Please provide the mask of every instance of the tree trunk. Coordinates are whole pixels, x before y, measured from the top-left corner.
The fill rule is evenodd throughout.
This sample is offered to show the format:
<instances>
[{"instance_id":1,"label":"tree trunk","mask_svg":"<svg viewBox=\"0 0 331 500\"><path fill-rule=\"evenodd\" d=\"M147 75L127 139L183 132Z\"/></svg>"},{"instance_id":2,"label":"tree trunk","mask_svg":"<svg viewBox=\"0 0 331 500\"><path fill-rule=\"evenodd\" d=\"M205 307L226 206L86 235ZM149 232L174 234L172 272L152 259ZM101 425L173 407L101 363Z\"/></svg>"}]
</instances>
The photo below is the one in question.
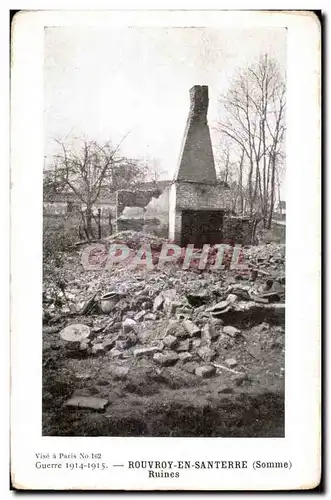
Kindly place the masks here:
<instances>
[{"instance_id":1,"label":"tree trunk","mask_svg":"<svg viewBox=\"0 0 331 500\"><path fill-rule=\"evenodd\" d=\"M240 160L239 171L239 182L240 202L240 214L243 215L244 211L244 207L243 188L243 169L244 153L244 149L242 149L242 152Z\"/></svg>"},{"instance_id":2,"label":"tree trunk","mask_svg":"<svg viewBox=\"0 0 331 500\"><path fill-rule=\"evenodd\" d=\"M86 227L89 237L94 238L93 228L92 221L93 216L92 209L91 205L87 204L86 207Z\"/></svg>"},{"instance_id":3,"label":"tree trunk","mask_svg":"<svg viewBox=\"0 0 331 500\"><path fill-rule=\"evenodd\" d=\"M271 229L272 220L274 207L275 184L275 180L276 162L275 154L273 152L272 163L271 182L271 189L270 204L270 208L267 229Z\"/></svg>"}]
</instances>

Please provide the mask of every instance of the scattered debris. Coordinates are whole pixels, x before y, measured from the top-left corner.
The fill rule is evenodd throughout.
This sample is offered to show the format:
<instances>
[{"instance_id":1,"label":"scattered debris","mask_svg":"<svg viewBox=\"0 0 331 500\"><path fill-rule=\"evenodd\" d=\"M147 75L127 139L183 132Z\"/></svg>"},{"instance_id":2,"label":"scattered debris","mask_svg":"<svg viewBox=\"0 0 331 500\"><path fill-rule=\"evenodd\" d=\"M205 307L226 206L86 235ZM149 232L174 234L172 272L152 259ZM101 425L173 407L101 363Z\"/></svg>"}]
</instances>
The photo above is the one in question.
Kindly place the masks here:
<instances>
[{"instance_id":1,"label":"scattered debris","mask_svg":"<svg viewBox=\"0 0 331 500\"><path fill-rule=\"evenodd\" d=\"M177 362L179 358L177 354L173 353L155 353L153 357L153 360L157 363L163 366L169 366L173 365Z\"/></svg>"},{"instance_id":2,"label":"scattered debris","mask_svg":"<svg viewBox=\"0 0 331 500\"><path fill-rule=\"evenodd\" d=\"M196 325L190 320L185 320L184 319L183 324L184 327L191 337L199 335L201 331L199 327Z\"/></svg>"},{"instance_id":3,"label":"scattered debris","mask_svg":"<svg viewBox=\"0 0 331 500\"><path fill-rule=\"evenodd\" d=\"M195 374L200 377L205 378L207 378L213 376L216 372L215 366L211 365L204 365L197 367L195 370Z\"/></svg>"},{"instance_id":4,"label":"scattered debris","mask_svg":"<svg viewBox=\"0 0 331 500\"><path fill-rule=\"evenodd\" d=\"M89 409L99 411L104 411L109 403L109 401L105 399L89 396L77 396L73 397L64 403L64 406L68 407L79 408Z\"/></svg>"},{"instance_id":5,"label":"scattered debris","mask_svg":"<svg viewBox=\"0 0 331 500\"><path fill-rule=\"evenodd\" d=\"M139 348L134 351L133 354L136 358L137 357L152 355L158 352L162 351L162 347L158 346L151 346L149 347Z\"/></svg>"},{"instance_id":6,"label":"scattered debris","mask_svg":"<svg viewBox=\"0 0 331 500\"><path fill-rule=\"evenodd\" d=\"M66 327L62 330L61 329L60 335L61 339L69 343L74 343L76 346L78 342L78 344L89 337L91 333L91 329L86 325L82 324L73 324Z\"/></svg>"},{"instance_id":7,"label":"scattered debris","mask_svg":"<svg viewBox=\"0 0 331 500\"><path fill-rule=\"evenodd\" d=\"M223 333L228 335L233 338L236 338L241 335L241 331L238 329L232 326L228 325L223 327Z\"/></svg>"},{"instance_id":8,"label":"scattered debris","mask_svg":"<svg viewBox=\"0 0 331 500\"><path fill-rule=\"evenodd\" d=\"M240 375L241 373L237 371L223 365L221 365L218 363L214 363L213 365L214 367L219 369L228 371L235 374Z\"/></svg>"},{"instance_id":9,"label":"scattered debris","mask_svg":"<svg viewBox=\"0 0 331 500\"><path fill-rule=\"evenodd\" d=\"M230 358L225 361L225 362L229 368L233 368L239 364L237 362L234 358Z\"/></svg>"}]
</instances>

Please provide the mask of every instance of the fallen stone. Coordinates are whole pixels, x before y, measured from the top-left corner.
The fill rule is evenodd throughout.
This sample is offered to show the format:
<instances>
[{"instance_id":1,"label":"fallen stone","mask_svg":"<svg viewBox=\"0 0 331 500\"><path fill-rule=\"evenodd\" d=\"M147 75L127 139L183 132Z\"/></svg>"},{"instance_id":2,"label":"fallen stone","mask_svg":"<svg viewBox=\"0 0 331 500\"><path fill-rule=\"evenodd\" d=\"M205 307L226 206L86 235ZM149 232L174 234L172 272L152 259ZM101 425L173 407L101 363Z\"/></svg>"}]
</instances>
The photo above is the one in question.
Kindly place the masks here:
<instances>
[{"instance_id":1,"label":"fallen stone","mask_svg":"<svg viewBox=\"0 0 331 500\"><path fill-rule=\"evenodd\" d=\"M162 351L163 346L159 345L157 346L153 346L142 348L135 349L133 353L135 357L148 356L149 356Z\"/></svg>"},{"instance_id":2,"label":"fallen stone","mask_svg":"<svg viewBox=\"0 0 331 500\"><path fill-rule=\"evenodd\" d=\"M116 310L118 310L122 313L123 313L130 310L130 305L128 301L124 299L121 299L116 305Z\"/></svg>"},{"instance_id":3,"label":"fallen stone","mask_svg":"<svg viewBox=\"0 0 331 500\"><path fill-rule=\"evenodd\" d=\"M87 373L79 373L75 375L78 380L87 380L92 378L92 375Z\"/></svg>"},{"instance_id":4,"label":"fallen stone","mask_svg":"<svg viewBox=\"0 0 331 500\"><path fill-rule=\"evenodd\" d=\"M179 320L190 320L191 316L191 314L187 313L180 312L176 312L176 319Z\"/></svg>"},{"instance_id":5,"label":"fallen stone","mask_svg":"<svg viewBox=\"0 0 331 500\"><path fill-rule=\"evenodd\" d=\"M212 376L216 373L216 369L214 366L210 365L203 365L196 368L195 373L198 376L203 378L207 378Z\"/></svg>"},{"instance_id":6,"label":"fallen stone","mask_svg":"<svg viewBox=\"0 0 331 500\"><path fill-rule=\"evenodd\" d=\"M123 356L123 352L115 348L114 348L110 350L110 355L114 358L122 358Z\"/></svg>"},{"instance_id":7,"label":"fallen stone","mask_svg":"<svg viewBox=\"0 0 331 500\"><path fill-rule=\"evenodd\" d=\"M200 335L201 331L199 327L190 320L189 321L188 319L183 321L183 325L186 330L191 337L198 336Z\"/></svg>"},{"instance_id":8,"label":"fallen stone","mask_svg":"<svg viewBox=\"0 0 331 500\"><path fill-rule=\"evenodd\" d=\"M155 321L156 319L156 315L153 313L147 313L144 317L144 321Z\"/></svg>"},{"instance_id":9,"label":"fallen stone","mask_svg":"<svg viewBox=\"0 0 331 500\"><path fill-rule=\"evenodd\" d=\"M227 297L227 302L229 303L233 303L237 301L238 300L238 296L235 294L229 294Z\"/></svg>"},{"instance_id":10,"label":"fallen stone","mask_svg":"<svg viewBox=\"0 0 331 500\"><path fill-rule=\"evenodd\" d=\"M140 311L134 316L134 321L138 322L143 318L146 313L146 311L144 310Z\"/></svg>"},{"instance_id":11,"label":"fallen stone","mask_svg":"<svg viewBox=\"0 0 331 500\"><path fill-rule=\"evenodd\" d=\"M171 288L173 289L168 289L162 292L162 295L164 298L165 303L168 304L176 298L177 293L175 288Z\"/></svg>"},{"instance_id":12,"label":"fallen stone","mask_svg":"<svg viewBox=\"0 0 331 500\"><path fill-rule=\"evenodd\" d=\"M170 335L168 335L162 339L164 345L169 348L173 348L178 344L178 340L176 336Z\"/></svg>"},{"instance_id":13,"label":"fallen stone","mask_svg":"<svg viewBox=\"0 0 331 500\"><path fill-rule=\"evenodd\" d=\"M89 337L91 333L91 329L87 326L84 324L71 324L73 325L69 325L60 331L60 338L65 341L69 343L74 343L74 344L79 346L80 342L81 342Z\"/></svg>"},{"instance_id":14,"label":"fallen stone","mask_svg":"<svg viewBox=\"0 0 331 500\"><path fill-rule=\"evenodd\" d=\"M114 333L118 331L121 330L122 327L122 323L120 322L116 322L106 330L109 331L107 332Z\"/></svg>"},{"instance_id":15,"label":"fallen stone","mask_svg":"<svg viewBox=\"0 0 331 500\"><path fill-rule=\"evenodd\" d=\"M218 339L217 342L217 347L215 347L219 350L228 349L234 346L235 343L233 339L227 335L226 335L222 333Z\"/></svg>"},{"instance_id":16,"label":"fallen stone","mask_svg":"<svg viewBox=\"0 0 331 500\"><path fill-rule=\"evenodd\" d=\"M230 359L225 360L226 365L230 368L233 368L237 366L238 365L237 361L233 358L228 358Z\"/></svg>"},{"instance_id":17,"label":"fallen stone","mask_svg":"<svg viewBox=\"0 0 331 500\"><path fill-rule=\"evenodd\" d=\"M195 349L196 349L201 346L201 339L199 338L193 338L192 341L192 348Z\"/></svg>"},{"instance_id":18,"label":"fallen stone","mask_svg":"<svg viewBox=\"0 0 331 500\"><path fill-rule=\"evenodd\" d=\"M234 382L236 386L239 386L243 384L244 382L249 381L249 376L246 374L242 374L244 375L239 375L234 378Z\"/></svg>"},{"instance_id":19,"label":"fallen stone","mask_svg":"<svg viewBox=\"0 0 331 500\"><path fill-rule=\"evenodd\" d=\"M213 360L216 356L216 352L212 349L206 346L201 346L197 351L197 353L201 359L202 359L206 362L209 362Z\"/></svg>"},{"instance_id":20,"label":"fallen stone","mask_svg":"<svg viewBox=\"0 0 331 500\"><path fill-rule=\"evenodd\" d=\"M167 327L166 331L166 335L170 335L175 336L179 338L185 338L189 336L189 334L187 331L179 321L175 320L170 320Z\"/></svg>"},{"instance_id":21,"label":"fallen stone","mask_svg":"<svg viewBox=\"0 0 331 500\"><path fill-rule=\"evenodd\" d=\"M222 319L218 318L216 318L212 317L210 320L210 324L215 327L220 327L224 325L224 321Z\"/></svg>"},{"instance_id":22,"label":"fallen stone","mask_svg":"<svg viewBox=\"0 0 331 500\"><path fill-rule=\"evenodd\" d=\"M154 361L162 366L171 366L175 364L178 360L179 359L177 354L173 353L165 353L167 354L160 353L156 353L152 356Z\"/></svg>"},{"instance_id":23,"label":"fallen stone","mask_svg":"<svg viewBox=\"0 0 331 500\"><path fill-rule=\"evenodd\" d=\"M77 396L70 399L64 403L64 406L69 407L89 409L99 411L103 411L109 403L108 400L100 398L88 396Z\"/></svg>"},{"instance_id":24,"label":"fallen stone","mask_svg":"<svg viewBox=\"0 0 331 500\"><path fill-rule=\"evenodd\" d=\"M121 341L122 343L123 341L123 347L120 347L126 349L127 349L137 344L137 340L138 342L137 335L132 331L126 334L121 334L118 339L117 342Z\"/></svg>"},{"instance_id":25,"label":"fallen stone","mask_svg":"<svg viewBox=\"0 0 331 500\"><path fill-rule=\"evenodd\" d=\"M108 350L112 349L115 345L115 340L113 339L107 339L102 343L104 350Z\"/></svg>"},{"instance_id":26,"label":"fallen stone","mask_svg":"<svg viewBox=\"0 0 331 500\"><path fill-rule=\"evenodd\" d=\"M84 341L80 343L80 351L87 353L88 352L90 348L90 344L87 342Z\"/></svg>"},{"instance_id":27,"label":"fallen stone","mask_svg":"<svg viewBox=\"0 0 331 500\"><path fill-rule=\"evenodd\" d=\"M183 367L184 370L189 373L194 374L199 365L195 362L188 362L184 364Z\"/></svg>"},{"instance_id":28,"label":"fallen stone","mask_svg":"<svg viewBox=\"0 0 331 500\"><path fill-rule=\"evenodd\" d=\"M147 310L152 309L153 305L153 303L149 300L144 301L141 305L141 306L143 310Z\"/></svg>"},{"instance_id":29,"label":"fallen stone","mask_svg":"<svg viewBox=\"0 0 331 500\"><path fill-rule=\"evenodd\" d=\"M254 358L258 360L261 358L261 346L257 344L249 343L245 348L248 353Z\"/></svg>"},{"instance_id":30,"label":"fallen stone","mask_svg":"<svg viewBox=\"0 0 331 500\"><path fill-rule=\"evenodd\" d=\"M101 355L105 353L104 348L102 343L97 343L92 346L91 353L94 355Z\"/></svg>"},{"instance_id":31,"label":"fallen stone","mask_svg":"<svg viewBox=\"0 0 331 500\"><path fill-rule=\"evenodd\" d=\"M232 310L232 305L227 305L229 306L224 309L220 310L216 310L212 311L212 316L216 318L218 318L224 315Z\"/></svg>"},{"instance_id":32,"label":"fallen stone","mask_svg":"<svg viewBox=\"0 0 331 500\"><path fill-rule=\"evenodd\" d=\"M188 352L181 352L178 354L178 358L184 363L185 363L192 359L193 355Z\"/></svg>"},{"instance_id":33,"label":"fallen stone","mask_svg":"<svg viewBox=\"0 0 331 500\"><path fill-rule=\"evenodd\" d=\"M163 295L161 292L154 300L153 307L153 311L155 312L159 310L163 307L164 301L165 300Z\"/></svg>"},{"instance_id":34,"label":"fallen stone","mask_svg":"<svg viewBox=\"0 0 331 500\"><path fill-rule=\"evenodd\" d=\"M110 374L115 377L120 379L124 379L127 375L130 369L128 366L112 366L109 371L110 371Z\"/></svg>"},{"instance_id":35,"label":"fallen stone","mask_svg":"<svg viewBox=\"0 0 331 500\"><path fill-rule=\"evenodd\" d=\"M185 352L190 350L191 344L191 339L186 339L182 341L181 341L175 346L175 350L178 352Z\"/></svg>"},{"instance_id":36,"label":"fallen stone","mask_svg":"<svg viewBox=\"0 0 331 500\"><path fill-rule=\"evenodd\" d=\"M116 343L116 348L121 351L126 350L130 348L132 344L131 344L130 340L126 339L124 340L117 340Z\"/></svg>"},{"instance_id":37,"label":"fallen stone","mask_svg":"<svg viewBox=\"0 0 331 500\"><path fill-rule=\"evenodd\" d=\"M175 315L177 309L181 307L182 305L182 303L181 302L177 302L173 301L166 305L166 308L168 317Z\"/></svg>"},{"instance_id":38,"label":"fallen stone","mask_svg":"<svg viewBox=\"0 0 331 500\"><path fill-rule=\"evenodd\" d=\"M202 343L207 344L209 344L220 335L220 332L216 330L216 328L212 325L207 323L202 329L201 332L201 339Z\"/></svg>"},{"instance_id":39,"label":"fallen stone","mask_svg":"<svg viewBox=\"0 0 331 500\"><path fill-rule=\"evenodd\" d=\"M209 309L208 311L214 312L218 312L221 311L225 309L229 306L227 299L216 304L210 308Z\"/></svg>"},{"instance_id":40,"label":"fallen stone","mask_svg":"<svg viewBox=\"0 0 331 500\"><path fill-rule=\"evenodd\" d=\"M228 325L223 327L223 333L228 335L233 338L235 338L241 335L241 331L238 329L232 326Z\"/></svg>"},{"instance_id":41,"label":"fallen stone","mask_svg":"<svg viewBox=\"0 0 331 500\"><path fill-rule=\"evenodd\" d=\"M122 323L122 329L124 334L128 333L132 331L136 332L136 321L130 318L126 318Z\"/></svg>"},{"instance_id":42,"label":"fallen stone","mask_svg":"<svg viewBox=\"0 0 331 500\"><path fill-rule=\"evenodd\" d=\"M221 385L217 390L218 393L225 394L232 394L233 392L233 388L230 387L226 385Z\"/></svg>"},{"instance_id":43,"label":"fallen stone","mask_svg":"<svg viewBox=\"0 0 331 500\"><path fill-rule=\"evenodd\" d=\"M258 270L256 269L252 269L254 270L251 270L250 276L250 280L254 282L254 280L255 282L258 276Z\"/></svg>"},{"instance_id":44,"label":"fallen stone","mask_svg":"<svg viewBox=\"0 0 331 500\"><path fill-rule=\"evenodd\" d=\"M238 285L233 285L228 289L228 293L231 294L227 297L234 295L237 297L237 301L238 299L246 301L252 300L251 299L249 292L249 287L245 287Z\"/></svg>"}]
</instances>

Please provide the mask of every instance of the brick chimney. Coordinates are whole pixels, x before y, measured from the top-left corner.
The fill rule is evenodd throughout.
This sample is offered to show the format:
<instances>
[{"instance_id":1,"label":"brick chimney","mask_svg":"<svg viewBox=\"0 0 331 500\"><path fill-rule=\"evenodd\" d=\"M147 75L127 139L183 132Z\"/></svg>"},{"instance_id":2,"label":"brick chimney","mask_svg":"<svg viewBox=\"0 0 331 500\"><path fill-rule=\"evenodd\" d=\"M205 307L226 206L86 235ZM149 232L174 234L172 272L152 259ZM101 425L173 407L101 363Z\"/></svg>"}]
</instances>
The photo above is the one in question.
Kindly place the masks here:
<instances>
[{"instance_id":1,"label":"brick chimney","mask_svg":"<svg viewBox=\"0 0 331 500\"><path fill-rule=\"evenodd\" d=\"M216 184L216 173L210 135L207 119L208 105L209 101L208 94L208 87L196 85L190 89L190 108L183 139L179 159L178 165L174 180L211 184Z\"/></svg>"},{"instance_id":2,"label":"brick chimney","mask_svg":"<svg viewBox=\"0 0 331 500\"><path fill-rule=\"evenodd\" d=\"M189 243L200 246L206 243L215 244L221 240L222 234L223 215L229 202L229 193L217 181L213 154L207 117L209 99L207 86L197 86L190 88L190 107L177 167L174 179L169 192L169 238L180 245L184 246Z\"/></svg>"}]
</instances>

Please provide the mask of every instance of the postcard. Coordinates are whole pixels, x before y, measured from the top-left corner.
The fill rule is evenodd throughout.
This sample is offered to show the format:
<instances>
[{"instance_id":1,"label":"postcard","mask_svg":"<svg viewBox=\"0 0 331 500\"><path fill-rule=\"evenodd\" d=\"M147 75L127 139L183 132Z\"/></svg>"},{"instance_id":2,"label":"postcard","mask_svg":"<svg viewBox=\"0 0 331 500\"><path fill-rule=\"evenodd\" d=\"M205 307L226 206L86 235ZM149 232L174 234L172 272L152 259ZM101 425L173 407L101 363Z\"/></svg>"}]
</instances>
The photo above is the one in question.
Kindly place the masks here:
<instances>
[{"instance_id":1,"label":"postcard","mask_svg":"<svg viewBox=\"0 0 331 500\"><path fill-rule=\"evenodd\" d=\"M321 477L320 229L321 103L321 28L317 15L308 11L231 11L193 10L21 11L13 17L11 57L11 298L11 486L18 490L205 491L316 489Z\"/></svg>"}]
</instances>

